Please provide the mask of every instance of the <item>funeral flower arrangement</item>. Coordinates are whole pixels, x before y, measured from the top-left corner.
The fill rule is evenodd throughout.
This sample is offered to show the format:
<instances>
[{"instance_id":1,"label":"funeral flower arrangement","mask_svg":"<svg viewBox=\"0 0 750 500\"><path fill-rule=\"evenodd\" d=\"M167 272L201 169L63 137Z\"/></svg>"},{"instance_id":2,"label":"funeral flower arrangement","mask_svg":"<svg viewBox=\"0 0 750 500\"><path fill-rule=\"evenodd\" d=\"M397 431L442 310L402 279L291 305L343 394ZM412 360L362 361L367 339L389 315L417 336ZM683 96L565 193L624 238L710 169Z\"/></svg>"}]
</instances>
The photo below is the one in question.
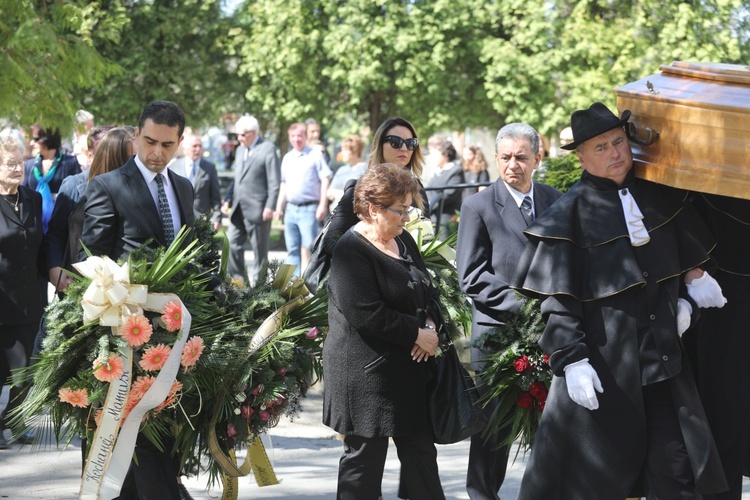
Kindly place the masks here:
<instances>
[{"instance_id":1,"label":"funeral flower arrangement","mask_svg":"<svg viewBox=\"0 0 750 500\"><path fill-rule=\"evenodd\" d=\"M453 233L443 240L440 239L441 234L435 235L433 223L421 214L418 209L405 227L415 240L435 286L438 291L440 305L443 312L445 326L448 334L454 340L470 333L471 323L471 307L468 300L461 290L458 274L455 266L456 254L454 249L457 239L457 233Z\"/></svg>"},{"instance_id":2,"label":"funeral flower arrangement","mask_svg":"<svg viewBox=\"0 0 750 500\"><path fill-rule=\"evenodd\" d=\"M487 353L487 363L482 373L483 380L489 390L479 401L483 403L501 395L501 404L493 411L488 424L485 436L510 427L507 443L511 443L520 438L520 444L527 450L531 447L546 401L551 382L552 374L547 355L541 351L538 342L543 332L545 325L542 319L538 300L526 300L517 314L507 315L503 326L494 328L473 342L473 346Z\"/></svg>"},{"instance_id":3,"label":"funeral flower arrangement","mask_svg":"<svg viewBox=\"0 0 750 500\"><path fill-rule=\"evenodd\" d=\"M128 260L116 264L107 258L92 257L75 267L81 276L74 280L63 299L51 303L46 313L47 338L37 363L16 375L20 381L33 383L26 399L10 423L21 433L30 424L42 422L36 442L69 444L75 435L87 437L90 451L82 482L82 493L90 482L101 491L106 465L116 470L119 447L124 447L120 468L127 468L133 453L128 444L139 432L159 447L173 440L185 470L195 473L201 468L208 469L212 483L234 466L234 449L252 445L257 436L274 426L282 415L294 416L309 385L320 376L321 341L328 321L324 302L308 295L300 279L292 279L290 266L269 265L269 279L251 288L234 286L226 277L226 268L221 262L221 242L204 219L196 223L195 238L188 244L188 232L182 231L168 249L144 248L132 252ZM211 272L225 278L219 292L205 290Z\"/></svg>"}]
</instances>

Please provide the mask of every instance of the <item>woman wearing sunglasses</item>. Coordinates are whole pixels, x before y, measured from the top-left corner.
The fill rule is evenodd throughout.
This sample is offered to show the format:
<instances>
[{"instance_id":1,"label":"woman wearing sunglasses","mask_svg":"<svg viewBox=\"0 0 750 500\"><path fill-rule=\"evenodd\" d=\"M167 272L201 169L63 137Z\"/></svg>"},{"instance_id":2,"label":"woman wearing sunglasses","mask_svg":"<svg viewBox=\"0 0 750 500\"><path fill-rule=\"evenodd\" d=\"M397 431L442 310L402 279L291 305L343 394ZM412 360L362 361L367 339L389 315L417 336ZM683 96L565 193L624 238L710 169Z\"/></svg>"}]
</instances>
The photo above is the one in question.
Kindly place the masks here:
<instances>
[{"instance_id":1,"label":"woman wearing sunglasses","mask_svg":"<svg viewBox=\"0 0 750 500\"><path fill-rule=\"evenodd\" d=\"M425 191L419 179L423 171L425 161L419 146L419 141L416 131L411 123L401 117L391 117L382 123L375 132L371 146L371 153L368 163L368 168L374 165L389 163L395 164L411 171L419 184L424 213L429 213L429 205ZM356 224L359 220L354 212L353 204L356 181L352 180L347 183L340 201L329 222L327 231L321 243L323 252L329 259L332 254L337 241L349 228ZM417 206L414 200L411 206Z\"/></svg>"}]
</instances>

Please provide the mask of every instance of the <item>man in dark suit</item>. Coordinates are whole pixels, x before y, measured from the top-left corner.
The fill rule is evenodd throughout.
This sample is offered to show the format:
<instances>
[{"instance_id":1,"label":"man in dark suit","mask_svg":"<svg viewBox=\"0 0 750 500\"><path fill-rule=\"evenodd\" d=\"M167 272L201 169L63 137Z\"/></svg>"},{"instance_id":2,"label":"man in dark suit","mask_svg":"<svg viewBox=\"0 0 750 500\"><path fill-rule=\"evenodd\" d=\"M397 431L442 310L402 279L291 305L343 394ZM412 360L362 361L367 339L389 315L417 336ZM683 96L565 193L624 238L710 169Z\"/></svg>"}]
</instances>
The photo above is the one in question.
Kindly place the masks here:
<instances>
[{"instance_id":1,"label":"man in dark suit","mask_svg":"<svg viewBox=\"0 0 750 500\"><path fill-rule=\"evenodd\" d=\"M492 328L502 324L503 315L517 313L521 303L508 285L516 270L517 263L526 243L523 231L530 222L561 196L560 192L549 186L532 182L533 172L539 167L542 156L538 134L531 126L520 123L512 123L499 130L495 143L495 158L500 176L493 185L468 198L461 207L457 249L457 264L462 289L473 301L472 341ZM509 445L492 451L507 438L507 431L494 434L486 443L480 433L472 436L467 477L467 491L471 499L499 499L498 493L506 473ZM471 357L472 367L479 375L483 367L486 353L472 347ZM488 416L500 402L494 399L487 407ZM478 389L484 392L478 378Z\"/></svg>"},{"instance_id":2,"label":"man in dark suit","mask_svg":"<svg viewBox=\"0 0 750 500\"><path fill-rule=\"evenodd\" d=\"M228 235L230 246L229 273L233 278L244 281L245 271L244 246L248 238L255 257L248 273L251 282L256 283L260 278L260 273L268 258L269 237L280 185L280 157L276 146L260 136L258 121L253 116L244 115L235 123L240 145L237 149L235 160L235 179L226 196L221 212L228 214L231 206L230 225Z\"/></svg>"},{"instance_id":3,"label":"man in dark suit","mask_svg":"<svg viewBox=\"0 0 750 500\"><path fill-rule=\"evenodd\" d=\"M119 259L149 241L151 246L168 246L182 226L193 227L195 219L193 212L193 187L187 179L167 169L167 165L183 139L185 116L179 106L168 101L155 101L148 104L142 114L135 134L138 145L138 153L119 169L94 177L87 186L82 237L83 244L94 255ZM133 461L118 498L144 500L148 498L181 499L191 498L182 485L178 484L179 460L170 454L172 446L168 436L163 438L165 451L160 451L140 433L137 441L138 465ZM86 259L83 251L79 259Z\"/></svg>"},{"instance_id":4,"label":"man in dark suit","mask_svg":"<svg viewBox=\"0 0 750 500\"><path fill-rule=\"evenodd\" d=\"M181 109L169 101L155 101L146 107L136 130L138 153L119 169L96 177L90 181L86 190L86 201L82 239L84 245L95 255L106 255L117 260L152 239L151 246L167 246L172 241L182 225L192 227L195 220L193 212L193 187L187 179L166 169L167 164L182 140L184 125L184 116ZM166 228L159 207L159 175L168 201L171 230ZM179 110L181 121L171 116Z\"/></svg>"},{"instance_id":5,"label":"man in dark suit","mask_svg":"<svg viewBox=\"0 0 750 500\"><path fill-rule=\"evenodd\" d=\"M209 213L215 229L219 228L221 224L221 200L219 180L215 164L203 158L203 146L200 136L195 135L188 137L185 141L185 147L190 163L186 165L186 175L194 187L194 198L193 211L196 219L202 215Z\"/></svg>"}]
</instances>

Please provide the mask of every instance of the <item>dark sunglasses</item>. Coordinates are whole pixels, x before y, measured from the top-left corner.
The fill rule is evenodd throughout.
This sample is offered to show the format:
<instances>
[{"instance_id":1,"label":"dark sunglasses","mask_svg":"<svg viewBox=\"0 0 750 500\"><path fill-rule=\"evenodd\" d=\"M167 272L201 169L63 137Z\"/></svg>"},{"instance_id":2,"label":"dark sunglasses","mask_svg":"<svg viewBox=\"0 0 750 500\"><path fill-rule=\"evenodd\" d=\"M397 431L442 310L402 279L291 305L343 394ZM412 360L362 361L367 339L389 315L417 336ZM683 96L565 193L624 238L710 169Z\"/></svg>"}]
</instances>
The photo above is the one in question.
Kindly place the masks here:
<instances>
[{"instance_id":1,"label":"dark sunglasses","mask_svg":"<svg viewBox=\"0 0 750 500\"><path fill-rule=\"evenodd\" d=\"M389 135L384 137L383 143L388 142L392 148L396 149L400 149L403 144L406 144L407 149L411 151L415 150L419 144L418 138L417 137L406 139L401 138L400 136Z\"/></svg>"}]
</instances>

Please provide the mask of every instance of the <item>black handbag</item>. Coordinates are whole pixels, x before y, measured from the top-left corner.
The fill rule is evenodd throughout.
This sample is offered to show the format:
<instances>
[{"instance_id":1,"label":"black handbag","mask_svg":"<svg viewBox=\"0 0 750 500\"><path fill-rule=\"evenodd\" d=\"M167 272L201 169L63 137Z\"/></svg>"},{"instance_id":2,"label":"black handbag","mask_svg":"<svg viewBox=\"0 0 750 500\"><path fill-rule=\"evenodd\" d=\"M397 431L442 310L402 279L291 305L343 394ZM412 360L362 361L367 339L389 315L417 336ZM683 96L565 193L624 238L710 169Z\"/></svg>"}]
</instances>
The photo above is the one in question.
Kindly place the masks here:
<instances>
[{"instance_id":1,"label":"black handbag","mask_svg":"<svg viewBox=\"0 0 750 500\"><path fill-rule=\"evenodd\" d=\"M306 286L310 293L315 294L329 273L331 265L331 256L324 252L322 242L329 228L333 214L331 214L320 232L312 244L310 258L303 274L303 278Z\"/></svg>"},{"instance_id":2,"label":"black handbag","mask_svg":"<svg viewBox=\"0 0 750 500\"><path fill-rule=\"evenodd\" d=\"M437 358L432 380L428 384L428 410L433 430L434 442L438 444L452 444L463 440L478 432L483 431L487 424L487 419L478 401L479 397L472 379L459 360L455 347L451 342L443 347L442 355Z\"/></svg>"}]
</instances>

